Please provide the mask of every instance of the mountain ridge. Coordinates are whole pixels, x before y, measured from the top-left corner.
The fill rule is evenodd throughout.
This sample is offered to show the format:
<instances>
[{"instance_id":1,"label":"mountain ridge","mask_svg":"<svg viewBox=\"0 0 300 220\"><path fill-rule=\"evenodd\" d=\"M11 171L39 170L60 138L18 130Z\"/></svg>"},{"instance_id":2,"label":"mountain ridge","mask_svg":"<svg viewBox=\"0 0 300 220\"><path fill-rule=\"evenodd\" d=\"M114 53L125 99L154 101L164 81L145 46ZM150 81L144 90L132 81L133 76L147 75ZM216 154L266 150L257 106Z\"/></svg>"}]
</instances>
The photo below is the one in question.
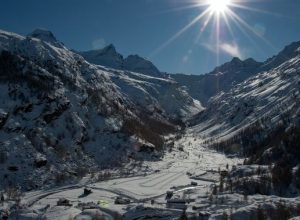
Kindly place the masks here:
<instances>
[{"instance_id":1,"label":"mountain ridge","mask_svg":"<svg viewBox=\"0 0 300 220\"><path fill-rule=\"evenodd\" d=\"M47 142L41 141L45 146L54 145L50 139L58 140L59 145L79 144L84 145L85 141L91 145L91 139L95 139L92 129L96 126L90 120L100 121L103 127L95 129L102 131L108 131L109 135L125 135L127 141L124 145L124 151L130 150L130 137L136 136L146 143L150 143L158 147L164 146L163 139L159 133L165 130L176 131L176 125L171 123L173 119L192 118L201 136L203 132L201 129L211 126L209 136L219 135L219 130L212 124L224 121L224 132L235 123L239 125L239 120L250 120L248 116L254 114L252 103L258 103L261 107L258 112L265 109L264 103L282 103L275 99L277 97L284 98L286 94L297 92L291 89L293 85L297 85L298 57L298 48L294 46L290 51L294 57L268 71L264 71L252 76L239 84L231 85L227 92L219 93L208 101L206 110L190 96L187 90L183 87L178 86L178 82L171 78L159 78L135 72L113 69L89 63L80 55L60 45L56 46L54 40L49 32L37 32L43 35L26 37L12 33L1 31L0 35L1 69L1 85L4 92L2 96L0 131L4 137L14 134L23 140L29 140L27 147L31 149L40 147L35 145L36 141L32 132L37 132L39 138L46 138ZM242 61L234 57L231 62L226 63L208 75L214 79L223 75L237 74L242 70L256 68L262 64L250 59ZM61 120L72 121L78 128L78 138L72 139L72 134L59 134L47 125L53 123L56 127ZM270 95L260 101L254 97L265 92L270 91ZM37 88L38 94L31 101L30 94ZM85 116L79 110L83 105L89 116ZM145 130L145 123L153 124L153 127ZM33 125L40 128L41 133L31 129ZM45 41L35 37L51 36ZM27 136L21 137L20 131L27 131ZM54 136L49 139L47 131L51 131ZM115 54L115 48L111 47L107 49ZM66 111L72 116L72 120L68 119ZM22 78L26 83L18 84ZM220 71L230 71L220 75ZM98 155L97 150L93 149L93 153ZM214 119L207 123L208 118ZM273 82L274 89L270 90ZM230 121L231 116L236 119ZM246 103L245 107L240 103ZM198 118L192 116L198 114ZM61 126L67 126L63 122ZM289 102L293 102L289 97Z\"/></svg>"},{"instance_id":2,"label":"mountain ridge","mask_svg":"<svg viewBox=\"0 0 300 220\"><path fill-rule=\"evenodd\" d=\"M125 70L142 73L148 75L156 77L162 77L164 76L151 61L148 60L139 56L140 55L129 55L125 58L121 54L117 52L115 46L111 44L101 49L81 52L77 52L81 55L88 61L94 64L101 65L112 68L116 69Z\"/></svg>"},{"instance_id":3,"label":"mountain ridge","mask_svg":"<svg viewBox=\"0 0 300 220\"><path fill-rule=\"evenodd\" d=\"M258 62L251 58L246 59L242 61L238 58L234 58L230 61L223 64L217 67L212 71L208 73L200 75L170 74L170 76L176 80L180 85L185 86L187 90L193 98L197 99L205 106L206 106L210 98L216 95L220 92L227 92L235 85L242 82L248 78L255 75L260 72L268 71L279 66L300 52L300 41L297 41L290 44L285 47L277 54L263 62Z\"/></svg>"}]
</instances>

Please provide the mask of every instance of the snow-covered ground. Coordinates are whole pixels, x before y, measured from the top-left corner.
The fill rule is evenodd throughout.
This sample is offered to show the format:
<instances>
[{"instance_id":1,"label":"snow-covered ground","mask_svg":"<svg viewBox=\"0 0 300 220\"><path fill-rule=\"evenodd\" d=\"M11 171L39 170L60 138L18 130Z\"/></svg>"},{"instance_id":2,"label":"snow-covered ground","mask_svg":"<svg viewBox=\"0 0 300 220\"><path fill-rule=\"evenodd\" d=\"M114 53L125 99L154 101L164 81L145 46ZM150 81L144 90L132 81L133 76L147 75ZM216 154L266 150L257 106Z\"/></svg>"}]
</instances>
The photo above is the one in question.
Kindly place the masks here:
<instances>
[{"instance_id":1,"label":"snow-covered ground","mask_svg":"<svg viewBox=\"0 0 300 220\"><path fill-rule=\"evenodd\" d=\"M217 174L218 169L224 169L228 163L229 167L240 162L240 159L234 158L228 158L223 154L200 147L201 140L195 139L192 135L186 134L179 140L175 142L173 151L169 153L160 161L150 162L144 162L142 166L148 167L149 172L141 173L133 177L125 177L103 181L92 183L87 183L83 180L80 184L61 187L45 191L35 191L26 193L22 200L23 204L28 207L26 213L31 212L39 216L43 216L49 219L69 219L81 213L81 209L77 204L92 202L98 204L97 209L105 208L104 212L108 210L115 211L121 214L125 213L130 209L142 204L157 209L157 208L166 209L166 191L173 191L175 198L181 198L188 192L197 191L197 195L207 196L211 185L218 179ZM118 195L124 198L130 199L131 203L128 205L118 205L114 204L115 199ZM61 198L65 198L71 201L72 206L57 206L57 201ZM206 175L209 171L212 177L204 180L193 177L198 176ZM86 196L83 196L84 187L88 187L92 189L92 193ZM190 185L192 181L197 183L197 186ZM172 211L178 214L178 210Z\"/></svg>"},{"instance_id":2,"label":"snow-covered ground","mask_svg":"<svg viewBox=\"0 0 300 220\"><path fill-rule=\"evenodd\" d=\"M271 195L270 196L262 195L245 196L241 194L231 193L227 191L214 195L211 192L214 185L218 185L220 176L219 171L225 170L241 163L243 159L233 158L228 158L224 154L208 149L202 147L202 140L195 138L192 130L187 130L186 134L180 139L175 141L173 150L165 155L162 160L153 162L145 162L140 166L147 167L146 171L137 173L136 176L116 178L104 181L100 181L91 183L89 178L84 178L80 184L66 186L45 191L35 191L26 193L21 201L27 209L20 211L19 217L33 216L41 218L52 219L67 219L91 219L96 216L101 214L107 219L141 219L147 216L150 219L179 219L182 213L182 208L186 206L188 215L204 215L209 214L209 219L221 219L226 215L231 215L235 219L250 219L257 214L257 209L261 207L272 210L282 203L289 206L294 207L300 203L300 198L284 198ZM57 201L62 198L67 198L70 202L71 206L57 206ZM167 194L168 191L172 191L173 195L170 200L173 201L185 201L185 204L178 204L168 203ZM130 204L115 204L115 198L130 199ZM86 187L92 190L91 194L85 196L83 193ZM86 204L84 209L82 204Z\"/></svg>"}]
</instances>

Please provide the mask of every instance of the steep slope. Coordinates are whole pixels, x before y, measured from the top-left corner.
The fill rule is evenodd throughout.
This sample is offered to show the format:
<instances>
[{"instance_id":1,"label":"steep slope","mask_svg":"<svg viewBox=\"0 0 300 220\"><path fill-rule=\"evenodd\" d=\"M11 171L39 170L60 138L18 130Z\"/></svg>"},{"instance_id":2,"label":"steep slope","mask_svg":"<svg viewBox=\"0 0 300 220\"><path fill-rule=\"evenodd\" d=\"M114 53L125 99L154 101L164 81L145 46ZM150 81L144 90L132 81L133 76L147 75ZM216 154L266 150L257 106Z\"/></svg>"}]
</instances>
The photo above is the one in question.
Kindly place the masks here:
<instances>
[{"instance_id":1,"label":"steep slope","mask_svg":"<svg viewBox=\"0 0 300 220\"><path fill-rule=\"evenodd\" d=\"M153 63L137 55L130 55L126 58L125 58L123 66L125 70L128 70L134 72L143 73L143 74L155 77L161 77L165 76L155 67Z\"/></svg>"},{"instance_id":2,"label":"steep slope","mask_svg":"<svg viewBox=\"0 0 300 220\"><path fill-rule=\"evenodd\" d=\"M274 56L271 58L266 60L261 67L260 66L261 71L266 71L278 66L290 59L298 55L296 54L299 54L300 42L300 41L296 42L294 42L287 46L275 56Z\"/></svg>"},{"instance_id":3,"label":"steep slope","mask_svg":"<svg viewBox=\"0 0 300 220\"><path fill-rule=\"evenodd\" d=\"M266 71L261 72L254 76L235 86L228 92L219 94L210 100L206 111L201 114L193 121L194 129L198 134L207 138L207 143L211 143L221 142L229 148L233 147L239 150L249 145L249 147L254 146L253 140L261 141L278 128L283 126L286 130L298 125L300 116L300 62L300 50L296 47L293 51L293 56L288 58L278 66ZM244 138L248 143L244 143L240 140ZM275 60L278 58L272 58Z\"/></svg>"},{"instance_id":4,"label":"steep slope","mask_svg":"<svg viewBox=\"0 0 300 220\"><path fill-rule=\"evenodd\" d=\"M284 52L266 62L269 70L260 72L256 75L233 87L230 91L221 93L210 99L206 110L201 113L190 121L191 128L186 132L202 139L202 145L235 156L240 156L245 159L244 164L233 168L223 179L229 184L231 193L242 193L247 196L260 194L267 195L277 195L281 197L294 197L299 196L300 180L300 143L299 145L300 134L300 45L293 44L285 49ZM293 212L293 208L288 208L289 212ZM285 54L285 61L281 54ZM220 187L220 191L224 190Z\"/></svg>"},{"instance_id":5,"label":"steep slope","mask_svg":"<svg viewBox=\"0 0 300 220\"><path fill-rule=\"evenodd\" d=\"M140 107L147 111L151 114L161 114L171 119L177 120L184 119L188 118L198 113L203 110L203 108L200 102L191 98L187 92L179 86L174 80L170 79L151 77L146 75L133 72L113 70L111 68L109 71L109 75L112 81L116 84L123 95L134 102L136 106Z\"/></svg>"},{"instance_id":6,"label":"steep slope","mask_svg":"<svg viewBox=\"0 0 300 220\"><path fill-rule=\"evenodd\" d=\"M220 92L227 92L237 84L242 82L250 77L255 75L260 72L268 71L282 64L288 60L294 57L299 53L300 41L298 42L294 42L286 47L280 52L277 55L270 58L263 62L258 62L251 58L242 61L238 58L234 58L230 61L220 66L215 68L212 72L202 75L171 74L170 76L178 82L180 86L185 86L186 90L193 98L199 100L205 107L210 99L211 98L216 95Z\"/></svg>"},{"instance_id":7,"label":"steep slope","mask_svg":"<svg viewBox=\"0 0 300 220\"><path fill-rule=\"evenodd\" d=\"M114 46L114 45L111 44L102 49L97 50L93 50L84 52L77 52L81 55L89 62L93 64L95 64L105 66L112 68L119 69L123 69L123 67L124 59L122 55L117 52Z\"/></svg>"},{"instance_id":8,"label":"steep slope","mask_svg":"<svg viewBox=\"0 0 300 220\"><path fill-rule=\"evenodd\" d=\"M123 94L138 106L148 111L152 114L161 113L167 117L178 120L179 119L186 119L198 113L203 110L201 103L190 96L183 87L178 84L177 82L170 78L166 78L151 62L136 55L131 55L124 59L115 49L113 45L110 45L100 50L84 52L80 53L86 60L92 63L105 66L106 67L98 67L110 72L109 76L118 87Z\"/></svg>"},{"instance_id":9,"label":"steep slope","mask_svg":"<svg viewBox=\"0 0 300 220\"><path fill-rule=\"evenodd\" d=\"M209 99L214 96L218 93L222 91L224 92L228 91L236 84L243 81L258 72L259 72L258 68L262 64L252 59L248 59L243 61L237 58L233 58L231 61L220 66L215 68L212 72L202 75L196 75L174 74L169 75L181 85L184 86L189 94L194 98L198 100L205 106L206 106Z\"/></svg>"},{"instance_id":10,"label":"steep slope","mask_svg":"<svg viewBox=\"0 0 300 220\"><path fill-rule=\"evenodd\" d=\"M91 63L108 67L121 70L126 70L134 72L142 73L150 76L157 77L163 77L164 75L157 69L153 63L137 55L130 55L126 58L122 58L124 57L116 51L115 47L111 44L102 49L82 52L77 52L80 54L89 62Z\"/></svg>"},{"instance_id":11,"label":"steep slope","mask_svg":"<svg viewBox=\"0 0 300 220\"><path fill-rule=\"evenodd\" d=\"M1 144L0 161L0 187L5 187L17 184L26 189L60 183L81 177L90 171L119 166L135 157L140 148L144 145L158 149L163 146L164 139L161 135L168 132L175 131L175 127L167 121L165 117L157 113L153 116L137 106L128 98L124 96L117 86L110 79L111 73L87 62L79 55L69 50L53 38L51 32L45 32L35 31L33 35L25 37L12 33L0 31L0 104L0 140Z\"/></svg>"}]
</instances>

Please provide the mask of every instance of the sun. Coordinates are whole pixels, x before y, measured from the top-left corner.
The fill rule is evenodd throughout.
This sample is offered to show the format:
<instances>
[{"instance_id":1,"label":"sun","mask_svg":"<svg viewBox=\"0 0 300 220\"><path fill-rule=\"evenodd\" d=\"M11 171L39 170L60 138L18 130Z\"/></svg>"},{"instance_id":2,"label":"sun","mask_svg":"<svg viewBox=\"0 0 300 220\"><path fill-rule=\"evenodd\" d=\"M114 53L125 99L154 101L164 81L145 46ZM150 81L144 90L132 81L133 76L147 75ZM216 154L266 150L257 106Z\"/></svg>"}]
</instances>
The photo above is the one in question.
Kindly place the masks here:
<instances>
[{"instance_id":1,"label":"sun","mask_svg":"<svg viewBox=\"0 0 300 220\"><path fill-rule=\"evenodd\" d=\"M230 6L231 0L207 0L207 2L209 6L210 11L217 13L223 13L227 11L229 6Z\"/></svg>"},{"instance_id":2,"label":"sun","mask_svg":"<svg viewBox=\"0 0 300 220\"><path fill-rule=\"evenodd\" d=\"M198 29L199 31L194 41L196 46L200 41L202 44L201 38L206 36L205 31L210 34L209 40L216 40L212 43L217 46L213 48L216 53L217 63L219 63L219 53L225 49L221 47L224 43L229 36L235 44L237 38L235 35L236 31L240 31L254 46L260 49L256 42L257 39L261 40L273 49L275 47L266 38L258 33L256 29L251 26L247 21L242 18L243 13L236 13L236 11L246 10L251 12L272 14L274 13L248 6L248 3L252 1L258 2L266 0L187 0L183 1L177 1L187 5L184 5L170 10L170 12L175 11L182 11L188 9L197 9L199 13L188 23L175 33L161 45L152 52L149 56L153 56L159 52L181 36L189 29L199 23ZM211 46L211 42L207 45Z\"/></svg>"}]
</instances>

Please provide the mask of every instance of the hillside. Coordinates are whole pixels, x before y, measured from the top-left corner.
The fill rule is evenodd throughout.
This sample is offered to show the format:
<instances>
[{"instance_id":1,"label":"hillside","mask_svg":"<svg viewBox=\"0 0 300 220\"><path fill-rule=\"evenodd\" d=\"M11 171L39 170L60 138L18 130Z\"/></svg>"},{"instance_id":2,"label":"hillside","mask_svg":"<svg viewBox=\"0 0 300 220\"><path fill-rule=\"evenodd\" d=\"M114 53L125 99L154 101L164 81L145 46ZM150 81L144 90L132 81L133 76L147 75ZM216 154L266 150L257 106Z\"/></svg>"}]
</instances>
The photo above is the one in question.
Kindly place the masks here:
<instances>
[{"instance_id":1,"label":"hillside","mask_svg":"<svg viewBox=\"0 0 300 220\"><path fill-rule=\"evenodd\" d=\"M267 126L263 130L267 132L271 130L266 128L275 128L283 122L283 118L288 117L290 124L285 125L288 127L298 123L299 115L299 90L300 86L299 81L300 55L296 46L294 56L288 58L283 62L267 71L262 71L255 75L236 85L227 92L221 92L210 100L206 110L198 115L192 122L198 132L212 139L224 140L230 138L250 126L254 125L258 122L268 121Z\"/></svg>"},{"instance_id":2,"label":"hillside","mask_svg":"<svg viewBox=\"0 0 300 220\"><path fill-rule=\"evenodd\" d=\"M168 117L160 111L145 109L133 103L134 97L124 96L123 91L111 79L112 71L90 64L79 55L69 50L54 38L51 32L38 30L26 37L4 31L0 31L0 71L1 75L0 80L1 91L0 98L1 105L0 113L1 169L1 187L9 186L17 184L23 188L28 189L75 180L89 172L110 167L118 167L127 162L145 145L160 151L164 144L163 135L174 131L178 128L168 121Z\"/></svg>"}]
</instances>

